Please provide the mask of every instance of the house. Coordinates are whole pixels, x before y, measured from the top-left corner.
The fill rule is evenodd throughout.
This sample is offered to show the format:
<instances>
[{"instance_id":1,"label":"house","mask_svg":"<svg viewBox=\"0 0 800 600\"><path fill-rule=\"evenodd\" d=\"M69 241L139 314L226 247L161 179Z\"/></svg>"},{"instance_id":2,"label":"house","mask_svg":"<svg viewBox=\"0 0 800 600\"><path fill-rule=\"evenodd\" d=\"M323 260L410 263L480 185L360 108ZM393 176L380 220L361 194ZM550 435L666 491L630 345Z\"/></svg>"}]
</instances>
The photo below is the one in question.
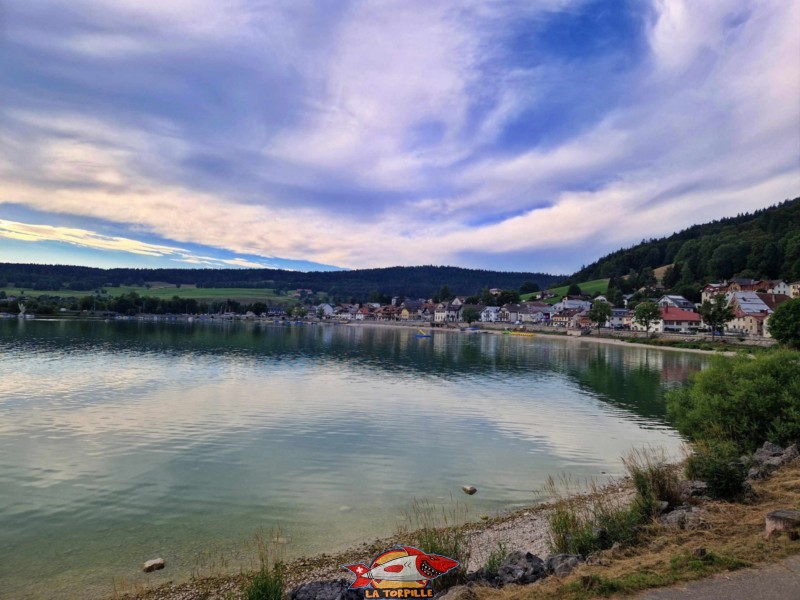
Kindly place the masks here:
<instances>
[{"instance_id":1,"label":"house","mask_svg":"<svg viewBox=\"0 0 800 600\"><path fill-rule=\"evenodd\" d=\"M734 333L760 336L769 335L765 324L769 316L773 313L775 308L789 299L787 295L763 293L749 291L731 292L727 295L728 304L734 309L734 319L726 323L725 330Z\"/></svg>"},{"instance_id":2,"label":"house","mask_svg":"<svg viewBox=\"0 0 800 600\"><path fill-rule=\"evenodd\" d=\"M386 305L379 308L375 309L373 313L376 320L387 321L391 321L399 319L400 308L396 306L392 305Z\"/></svg>"},{"instance_id":3,"label":"house","mask_svg":"<svg viewBox=\"0 0 800 600\"><path fill-rule=\"evenodd\" d=\"M591 301L585 299L577 296L564 296L560 302L554 304L553 307L559 312L566 310L578 309L581 310L587 310L591 308Z\"/></svg>"},{"instance_id":4,"label":"house","mask_svg":"<svg viewBox=\"0 0 800 600\"><path fill-rule=\"evenodd\" d=\"M554 314L551 319L552 326L565 327L572 327L574 318L583 311L580 309L567 309Z\"/></svg>"},{"instance_id":5,"label":"house","mask_svg":"<svg viewBox=\"0 0 800 600\"><path fill-rule=\"evenodd\" d=\"M670 306L661 308L661 319L650 323L648 332L654 332L658 333L667 332L676 332L687 333L696 331L702 326L702 320L699 314L692 311L685 310L675 307ZM631 329L637 331L646 331L645 327L632 319Z\"/></svg>"},{"instance_id":6,"label":"house","mask_svg":"<svg viewBox=\"0 0 800 600\"><path fill-rule=\"evenodd\" d=\"M747 279L732 279L728 285L728 292L755 292L763 288L763 283L761 280Z\"/></svg>"},{"instance_id":7,"label":"house","mask_svg":"<svg viewBox=\"0 0 800 600\"><path fill-rule=\"evenodd\" d=\"M593 323L588 314L588 310L583 310L576 314L573 318L571 326L575 328L579 328L584 329L592 327Z\"/></svg>"},{"instance_id":8,"label":"house","mask_svg":"<svg viewBox=\"0 0 800 600\"><path fill-rule=\"evenodd\" d=\"M316 307L315 312L324 318L331 318L334 314L334 307L327 303L322 303Z\"/></svg>"},{"instance_id":9,"label":"house","mask_svg":"<svg viewBox=\"0 0 800 600\"><path fill-rule=\"evenodd\" d=\"M517 320L522 323L532 323L537 322L537 318L542 314L536 311L536 308L532 306L528 303L523 303L519 305L517 316Z\"/></svg>"},{"instance_id":10,"label":"house","mask_svg":"<svg viewBox=\"0 0 800 600\"><path fill-rule=\"evenodd\" d=\"M767 293L785 295L791 297L791 288L789 284L782 280L767 280L765 288Z\"/></svg>"},{"instance_id":11,"label":"house","mask_svg":"<svg viewBox=\"0 0 800 600\"><path fill-rule=\"evenodd\" d=\"M436 305L434 313L434 322L442 323L446 322L448 314L448 303L441 302Z\"/></svg>"},{"instance_id":12,"label":"house","mask_svg":"<svg viewBox=\"0 0 800 600\"><path fill-rule=\"evenodd\" d=\"M661 326L661 331L668 332L679 332L684 333L695 332L702 326L702 320L701 316L693 311L671 306L661 308L662 317Z\"/></svg>"},{"instance_id":13,"label":"house","mask_svg":"<svg viewBox=\"0 0 800 600\"><path fill-rule=\"evenodd\" d=\"M789 290L789 294L788 294L791 298L795 298L800 297L800 281L796 281L788 284Z\"/></svg>"},{"instance_id":14,"label":"house","mask_svg":"<svg viewBox=\"0 0 800 600\"><path fill-rule=\"evenodd\" d=\"M633 329L634 319L634 315L635 315L634 311L630 310L623 315L623 329Z\"/></svg>"},{"instance_id":15,"label":"house","mask_svg":"<svg viewBox=\"0 0 800 600\"><path fill-rule=\"evenodd\" d=\"M629 301L633 298L634 294L624 294L623 297L623 304L627 309Z\"/></svg>"},{"instance_id":16,"label":"house","mask_svg":"<svg viewBox=\"0 0 800 600\"><path fill-rule=\"evenodd\" d=\"M418 311L419 319L431 322L435 321L435 311L437 305L432 302L426 301L421 307Z\"/></svg>"},{"instance_id":17,"label":"house","mask_svg":"<svg viewBox=\"0 0 800 600\"><path fill-rule=\"evenodd\" d=\"M612 308L612 312L611 316L607 322L607 326L617 329L625 328L625 317L631 312L626 309L622 308Z\"/></svg>"},{"instance_id":18,"label":"house","mask_svg":"<svg viewBox=\"0 0 800 600\"><path fill-rule=\"evenodd\" d=\"M463 299L456 298L447 304L447 314L446 319L450 322L459 322L461 319L461 312L464 305Z\"/></svg>"},{"instance_id":19,"label":"house","mask_svg":"<svg viewBox=\"0 0 800 600\"><path fill-rule=\"evenodd\" d=\"M358 313L359 305L343 304L335 308L335 317L339 319L346 320L356 320L357 315Z\"/></svg>"},{"instance_id":20,"label":"house","mask_svg":"<svg viewBox=\"0 0 800 600\"><path fill-rule=\"evenodd\" d=\"M701 289L701 301L703 302L707 301L711 302L717 296L721 294L725 294L729 291L727 282L720 283L709 283Z\"/></svg>"},{"instance_id":21,"label":"house","mask_svg":"<svg viewBox=\"0 0 800 600\"><path fill-rule=\"evenodd\" d=\"M550 320L552 315L556 313L556 310L551 306L542 302L529 302L525 304L528 308L528 314L531 322L536 323L548 323Z\"/></svg>"},{"instance_id":22,"label":"house","mask_svg":"<svg viewBox=\"0 0 800 600\"><path fill-rule=\"evenodd\" d=\"M481 311L480 318L481 322L496 322L500 320L499 318L500 308L493 306L487 306Z\"/></svg>"},{"instance_id":23,"label":"house","mask_svg":"<svg viewBox=\"0 0 800 600\"><path fill-rule=\"evenodd\" d=\"M684 297L679 295L663 295L657 302L658 307L669 307L680 308L680 309L693 311L695 307L693 303Z\"/></svg>"},{"instance_id":24,"label":"house","mask_svg":"<svg viewBox=\"0 0 800 600\"><path fill-rule=\"evenodd\" d=\"M791 299L788 295L783 294L769 293L756 292L756 294L768 307L772 312L782 303Z\"/></svg>"},{"instance_id":25,"label":"house","mask_svg":"<svg viewBox=\"0 0 800 600\"><path fill-rule=\"evenodd\" d=\"M400 304L399 311L399 319L405 321L419 319L423 306L423 302L419 300L406 300Z\"/></svg>"},{"instance_id":26,"label":"house","mask_svg":"<svg viewBox=\"0 0 800 600\"><path fill-rule=\"evenodd\" d=\"M356 310L355 320L360 321L375 320L375 311L374 306L366 305Z\"/></svg>"},{"instance_id":27,"label":"house","mask_svg":"<svg viewBox=\"0 0 800 600\"><path fill-rule=\"evenodd\" d=\"M503 322L516 323L519 319L520 305L513 303L507 303L501 307L499 315L499 320Z\"/></svg>"}]
</instances>

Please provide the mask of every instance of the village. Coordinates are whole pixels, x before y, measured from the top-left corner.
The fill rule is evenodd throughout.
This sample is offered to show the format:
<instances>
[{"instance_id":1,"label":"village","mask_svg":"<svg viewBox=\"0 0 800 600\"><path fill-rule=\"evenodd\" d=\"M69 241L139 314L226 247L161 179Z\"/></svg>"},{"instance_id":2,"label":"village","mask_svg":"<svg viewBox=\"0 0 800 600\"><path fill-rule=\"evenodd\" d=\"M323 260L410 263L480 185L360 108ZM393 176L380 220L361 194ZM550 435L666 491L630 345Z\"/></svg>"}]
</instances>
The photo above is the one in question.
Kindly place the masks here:
<instances>
[{"instance_id":1,"label":"village","mask_svg":"<svg viewBox=\"0 0 800 600\"><path fill-rule=\"evenodd\" d=\"M703 302L724 301L731 309L732 319L723 324L722 333L740 336L770 337L767 325L770 316L777 306L790 299L800 297L800 281L790 283L780 280L731 279L733 280L707 284L701 291L702 303L694 303L682 296L666 294L642 298L641 293L653 292L653 288L639 291L640 302L651 302L660 308L660 316L645 325L636 319L632 304L634 294L624 295L622 307L611 307L607 320L598 323L589 316L594 302L609 302L605 295L565 295L553 303L554 296L545 291L536 294L528 301L492 306L468 303L465 296L457 296L447 301L434 302L430 299L402 300L393 297L391 304L370 303L333 305L325 303L312 307L313 314L322 319L346 322L379 322L394 321L442 326L463 323L492 323L518 327L543 326L586 332L594 328L650 333L673 333L690 334L710 332L711 328L703 319L698 311ZM491 294L499 295L502 290L492 289Z\"/></svg>"},{"instance_id":2,"label":"village","mask_svg":"<svg viewBox=\"0 0 800 600\"><path fill-rule=\"evenodd\" d=\"M374 302L354 303L313 303L314 292L308 288L289 293L295 304L241 305L237 311L228 307L213 311L196 304L197 311L148 312L142 303L124 311L104 310L69 310L62 308L55 314L62 317L98 317L110 319L158 321L265 320L276 322L314 322L396 324L436 328L482 327L487 329L534 330L583 335L599 330L618 335L687 335L706 334L745 337L750 340L771 339L767 323L775 309L788 299L800 297L800 281L788 283L783 280L733 279L704 285L700 293L701 302L695 303L681 295L670 294L659 284L619 296L621 306L613 304L606 293L559 295L550 290L527 294L528 299L515 302L501 302L510 295L508 290L493 288L483 298L496 304L474 302L478 298L458 295L446 300L412 299L395 296L387 303ZM0 318L33 318L42 315L27 311L22 298L11 296L0 299L0 306L17 306L16 312L0 312ZM712 305L720 301L730 309L720 323L707 323L701 314L705 303ZM648 319L637 318L635 308L649 303L653 311ZM596 303L606 303L607 310L592 311Z\"/></svg>"}]
</instances>

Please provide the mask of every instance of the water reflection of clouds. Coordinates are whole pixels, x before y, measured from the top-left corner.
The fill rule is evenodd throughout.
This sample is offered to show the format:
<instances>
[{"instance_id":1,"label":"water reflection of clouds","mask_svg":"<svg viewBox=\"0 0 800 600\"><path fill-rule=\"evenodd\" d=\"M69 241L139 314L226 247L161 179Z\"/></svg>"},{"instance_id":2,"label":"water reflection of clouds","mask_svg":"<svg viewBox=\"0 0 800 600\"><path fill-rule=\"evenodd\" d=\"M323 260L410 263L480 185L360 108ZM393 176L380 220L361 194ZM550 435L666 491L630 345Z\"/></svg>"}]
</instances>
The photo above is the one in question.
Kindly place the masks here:
<instances>
[{"instance_id":1,"label":"water reflection of clouds","mask_svg":"<svg viewBox=\"0 0 800 600\"><path fill-rule=\"evenodd\" d=\"M635 444L658 443L674 451L679 442L676 435L618 403L611 405L579 376L592 362L619 370L620 378L635 368L678 377L698 366L696 357L646 348L619 348L572 340L531 340L489 335L458 336L437 333L432 339L416 340L411 332L363 328L318 328L288 333L249 327L246 339L254 347L208 346L179 346L191 331L156 329L158 343L147 346L103 340L82 351L79 343L63 353L45 344L34 353L13 352L0 368L5 388L0 393L5 455L14 455L14 471L29 469L30 480L40 487L112 473L131 455L146 453L147 465L126 464L127 474L134 479L190 454L196 462L223 460L247 446L270 443L275 453L285 450L278 442L291 439L293 452L323 462L324 450L311 442L320 438L344 439L349 428L367 432L365 440L380 434L383 446L398 446L407 439L415 440L421 451L462 444L465 456L474 451L469 441L479 435L521 441L526 453L567 465L612 462ZM387 485L387 476L374 468L368 475L378 485ZM433 423L430 433L405 435L402 430L422 430ZM218 340L220 331L201 332L202 337ZM287 338L294 344L285 355L279 351ZM270 342L268 355L258 344ZM381 354L389 346L395 355ZM415 469L403 466L409 476Z\"/></svg>"},{"instance_id":2,"label":"water reflection of clouds","mask_svg":"<svg viewBox=\"0 0 800 600\"><path fill-rule=\"evenodd\" d=\"M34 418L22 423L5 422L4 433L40 435L47 430L48 442L21 459L32 465L49 464L53 469L37 477L65 479L88 472L103 472L102 463L139 449L164 449L161 455L149 455L149 460L169 462L172 455L217 440L223 453L228 440L235 447L238 436L257 430L269 430L278 435L311 436L326 432L330 427L367 426L370 422L412 428L419 422L429 420L446 422L450 434L468 438L479 423L507 436L525 440L532 450L558 455L565 461L615 457L629 448L631 438L639 437L640 425L623 411L604 404L556 374L538 375L535 386L527 387L521 376L508 382L496 379L475 379L432 386L363 369L350 370L316 365L301 372L259 374L256 368L234 369L221 378L193 377L187 373L176 374L177 385L171 381L171 372L182 368L174 364L165 369L151 364L147 370L152 375L145 387L137 376L76 370L53 385L51 407L41 406ZM81 462L60 461L47 447L51 443L83 445L86 449ZM667 432L646 434L670 445L677 439ZM92 401L82 406L79 399L85 395ZM56 400L63 394L67 401Z\"/></svg>"}]
</instances>

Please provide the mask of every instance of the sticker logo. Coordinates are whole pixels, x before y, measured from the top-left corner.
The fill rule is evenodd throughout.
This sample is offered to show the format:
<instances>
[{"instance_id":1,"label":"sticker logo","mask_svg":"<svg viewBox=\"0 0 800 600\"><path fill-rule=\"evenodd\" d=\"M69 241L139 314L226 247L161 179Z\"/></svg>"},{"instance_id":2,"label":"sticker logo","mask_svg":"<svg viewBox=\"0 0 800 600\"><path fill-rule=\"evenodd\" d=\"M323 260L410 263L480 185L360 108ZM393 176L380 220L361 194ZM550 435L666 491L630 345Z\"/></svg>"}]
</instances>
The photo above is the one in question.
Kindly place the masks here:
<instances>
[{"instance_id":1,"label":"sticker logo","mask_svg":"<svg viewBox=\"0 0 800 600\"><path fill-rule=\"evenodd\" d=\"M450 558L434 554L427 554L416 548L409 546L398 546L375 557L369 566L360 563L342 566L356 575L355 581L350 585L350 589L364 589L366 598L431 598L434 592L429 582L459 566L459 562Z\"/></svg>"}]
</instances>

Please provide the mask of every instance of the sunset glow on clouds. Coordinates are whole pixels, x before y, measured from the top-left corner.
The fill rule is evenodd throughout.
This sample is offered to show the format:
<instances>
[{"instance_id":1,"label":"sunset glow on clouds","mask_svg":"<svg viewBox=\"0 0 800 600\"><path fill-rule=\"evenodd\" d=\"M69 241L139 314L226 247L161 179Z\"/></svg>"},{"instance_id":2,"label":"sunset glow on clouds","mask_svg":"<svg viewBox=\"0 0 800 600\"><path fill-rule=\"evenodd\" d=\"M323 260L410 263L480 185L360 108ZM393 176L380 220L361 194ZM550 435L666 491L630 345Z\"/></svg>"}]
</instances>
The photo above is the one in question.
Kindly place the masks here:
<instances>
[{"instance_id":1,"label":"sunset glow on clouds","mask_svg":"<svg viewBox=\"0 0 800 600\"><path fill-rule=\"evenodd\" d=\"M451 2L263 2L74 0L4 4L0 88L0 261L64 262L58 245L71 247L70 262L151 266L279 266L308 269L320 264L352 268L428 264L567 273L611 250L698 223L760 208L800 195L800 6L797 2L725 0Z\"/></svg>"}]
</instances>

